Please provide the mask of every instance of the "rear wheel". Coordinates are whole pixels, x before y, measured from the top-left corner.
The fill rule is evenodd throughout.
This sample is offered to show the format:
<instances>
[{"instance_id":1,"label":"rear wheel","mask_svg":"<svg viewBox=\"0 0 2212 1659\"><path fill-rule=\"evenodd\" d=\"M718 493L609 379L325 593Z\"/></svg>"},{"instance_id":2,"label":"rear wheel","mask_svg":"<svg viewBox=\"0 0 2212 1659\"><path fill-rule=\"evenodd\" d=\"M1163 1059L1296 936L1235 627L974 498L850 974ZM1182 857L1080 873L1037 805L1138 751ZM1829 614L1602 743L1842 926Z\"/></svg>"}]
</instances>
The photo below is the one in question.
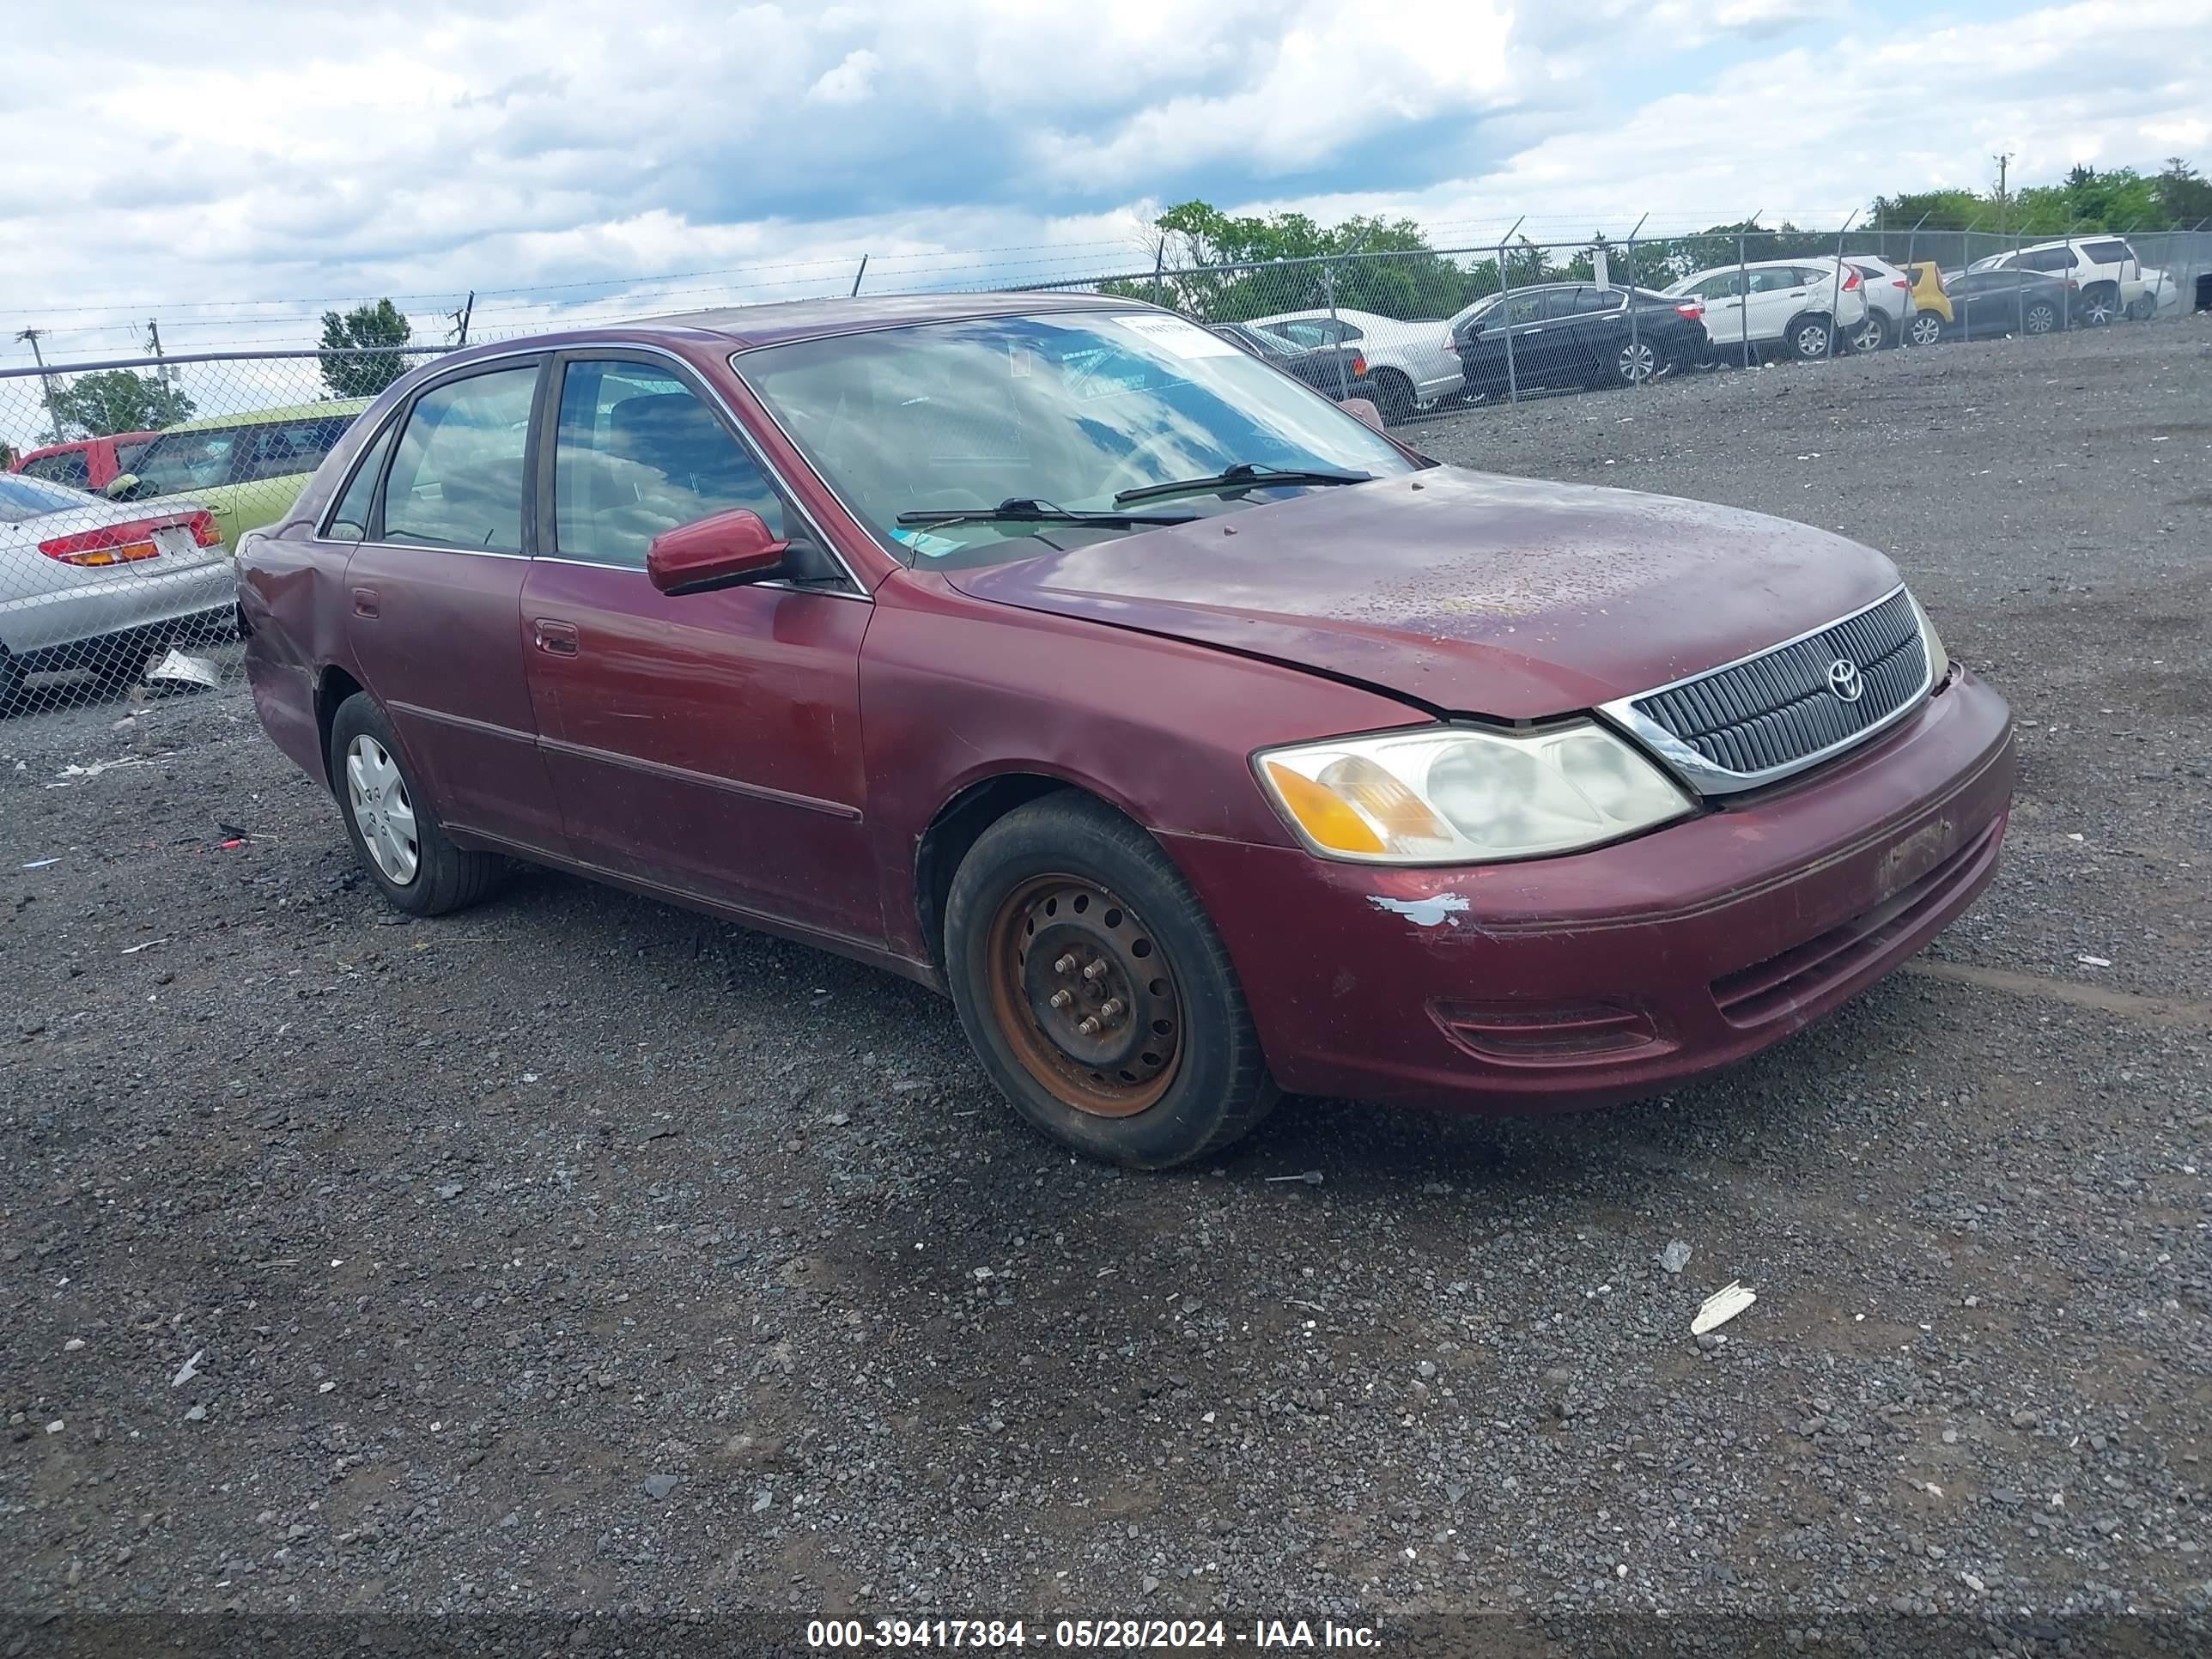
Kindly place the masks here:
<instances>
[{"instance_id":1,"label":"rear wheel","mask_svg":"<svg viewBox=\"0 0 2212 1659\"><path fill-rule=\"evenodd\" d=\"M1870 307L1860 325L1850 337L1850 349L1855 352L1871 352L1881 350L1891 344L1894 337L1885 313Z\"/></svg>"},{"instance_id":2,"label":"rear wheel","mask_svg":"<svg viewBox=\"0 0 2212 1659\"><path fill-rule=\"evenodd\" d=\"M1924 347L1938 343L1942 331L1942 319L1933 311L1916 313L1908 329L1906 337L1912 345Z\"/></svg>"},{"instance_id":3,"label":"rear wheel","mask_svg":"<svg viewBox=\"0 0 2212 1659\"><path fill-rule=\"evenodd\" d=\"M447 837L426 798L400 758L398 743L386 716L366 693L355 693L341 705L332 720L329 754L331 772L356 855L387 902L408 915L428 917L476 903L493 889L503 867L497 855L459 848Z\"/></svg>"},{"instance_id":4,"label":"rear wheel","mask_svg":"<svg viewBox=\"0 0 2212 1659\"><path fill-rule=\"evenodd\" d=\"M1277 1098L1243 994L1220 939L1180 873L1145 830L1095 799L1069 792L1033 801L1003 817L981 836L956 872L946 907L944 954L948 981L964 1029L988 1075L1020 1114L1045 1133L1088 1156L1138 1168L1162 1168L1200 1157L1239 1138L1267 1115Z\"/></svg>"},{"instance_id":5,"label":"rear wheel","mask_svg":"<svg viewBox=\"0 0 2212 1659\"><path fill-rule=\"evenodd\" d=\"M1631 386L1643 385L1665 371L1660 355L1650 339L1641 337L1632 342L1623 342L1613 359L1610 380L1616 383Z\"/></svg>"},{"instance_id":6,"label":"rear wheel","mask_svg":"<svg viewBox=\"0 0 2212 1659\"><path fill-rule=\"evenodd\" d=\"M2094 284L2082 292L2077 313L2080 322L2086 326L2097 327L2110 325L2119 313L2119 301L2117 289L2109 283Z\"/></svg>"},{"instance_id":7,"label":"rear wheel","mask_svg":"<svg viewBox=\"0 0 2212 1659\"><path fill-rule=\"evenodd\" d=\"M1410 379L1401 372L1392 369L1382 369L1376 372L1373 377L1376 391L1377 407L1386 424L1400 424L1413 417L1418 407L1416 394Z\"/></svg>"},{"instance_id":8,"label":"rear wheel","mask_svg":"<svg viewBox=\"0 0 2212 1659\"><path fill-rule=\"evenodd\" d=\"M1830 320L1826 315L1808 315L1793 319L1784 337L1789 350L1793 356L1802 360L1819 360L1829 356L1833 349L1833 330Z\"/></svg>"},{"instance_id":9,"label":"rear wheel","mask_svg":"<svg viewBox=\"0 0 2212 1659\"><path fill-rule=\"evenodd\" d=\"M2057 308L2046 301L2036 301L2028 305L2022 313L2021 326L2024 333L2039 337L2051 332L2058 326L2059 319Z\"/></svg>"}]
</instances>

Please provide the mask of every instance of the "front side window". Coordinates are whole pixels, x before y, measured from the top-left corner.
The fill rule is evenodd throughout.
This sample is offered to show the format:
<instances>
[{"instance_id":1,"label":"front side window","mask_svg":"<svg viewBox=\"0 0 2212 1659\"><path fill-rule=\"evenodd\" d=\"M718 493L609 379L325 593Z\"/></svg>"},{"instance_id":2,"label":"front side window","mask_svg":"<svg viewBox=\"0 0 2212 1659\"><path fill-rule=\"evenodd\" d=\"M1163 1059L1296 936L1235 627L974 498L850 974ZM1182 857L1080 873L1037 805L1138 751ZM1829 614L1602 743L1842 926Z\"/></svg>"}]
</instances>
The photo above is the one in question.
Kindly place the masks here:
<instances>
[{"instance_id":1,"label":"front side window","mask_svg":"<svg viewBox=\"0 0 2212 1659\"><path fill-rule=\"evenodd\" d=\"M382 538L385 542L496 552L520 552L526 456L538 368L533 364L481 374L434 386L417 398L393 456L384 499Z\"/></svg>"},{"instance_id":2,"label":"front side window","mask_svg":"<svg viewBox=\"0 0 2212 1659\"><path fill-rule=\"evenodd\" d=\"M251 440L252 428L231 428L166 433L149 444L135 471L142 483L134 496L160 496L218 487L231 482L234 464L244 445Z\"/></svg>"},{"instance_id":3,"label":"front side window","mask_svg":"<svg viewBox=\"0 0 2212 1659\"><path fill-rule=\"evenodd\" d=\"M1213 477L1234 465L1383 477L1411 473L1415 463L1356 418L1194 324L1164 313L1098 311L963 319L790 343L743 353L738 369L841 498L886 546L909 558L975 562L1027 556L1039 550L1030 525L975 519L921 526L902 514L992 513L1006 502L1065 513L1207 514L1238 512L1297 486L1256 484L1225 494L1201 489L1131 502L1126 492ZM1054 527L1091 540L1139 526L1109 525Z\"/></svg>"},{"instance_id":4,"label":"front side window","mask_svg":"<svg viewBox=\"0 0 2212 1659\"><path fill-rule=\"evenodd\" d=\"M89 489L89 470L88 459L83 450L73 450L40 458L24 464L19 470L19 475L82 489Z\"/></svg>"},{"instance_id":5,"label":"front side window","mask_svg":"<svg viewBox=\"0 0 2212 1659\"><path fill-rule=\"evenodd\" d=\"M754 511L779 538L783 534L783 507L763 472L703 400L676 373L660 367L618 360L569 362L563 371L554 469L556 541L559 556L642 570L652 540L663 532L738 507Z\"/></svg>"},{"instance_id":6,"label":"front side window","mask_svg":"<svg viewBox=\"0 0 2212 1659\"><path fill-rule=\"evenodd\" d=\"M151 440L128 443L117 442L114 449L118 474L139 472L138 461L149 447Z\"/></svg>"}]
</instances>

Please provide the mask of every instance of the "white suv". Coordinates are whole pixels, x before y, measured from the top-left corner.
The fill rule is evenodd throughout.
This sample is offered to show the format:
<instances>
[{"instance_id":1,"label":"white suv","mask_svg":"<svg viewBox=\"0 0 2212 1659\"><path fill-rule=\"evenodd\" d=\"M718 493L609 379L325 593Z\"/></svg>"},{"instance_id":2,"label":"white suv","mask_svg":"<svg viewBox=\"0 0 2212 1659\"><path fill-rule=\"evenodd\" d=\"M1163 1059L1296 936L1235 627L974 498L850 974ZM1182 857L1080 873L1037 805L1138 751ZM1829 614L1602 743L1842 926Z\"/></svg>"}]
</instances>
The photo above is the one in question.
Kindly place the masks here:
<instances>
[{"instance_id":1,"label":"white suv","mask_svg":"<svg viewBox=\"0 0 2212 1659\"><path fill-rule=\"evenodd\" d=\"M1696 297L1705 303L1704 320L1715 361L1738 362L1746 348L1762 357L1777 349L1798 358L1825 358L1833 354L1865 323L1868 307L1863 280L1857 270L1832 257L1812 257L1714 267L1684 277L1662 291L1670 297Z\"/></svg>"},{"instance_id":2,"label":"white suv","mask_svg":"<svg viewBox=\"0 0 2212 1659\"><path fill-rule=\"evenodd\" d=\"M2093 326L2106 325L2124 314L2134 318L2146 314L2145 296L2151 294L2151 282L2131 246L2122 237L2105 235L2050 241L1977 260L1966 268L1972 272L2014 268L2043 271L2071 282L2081 295L2074 313L2075 323ZM2154 310L2159 299L2153 295L2148 305Z\"/></svg>"},{"instance_id":3,"label":"white suv","mask_svg":"<svg viewBox=\"0 0 2212 1659\"><path fill-rule=\"evenodd\" d=\"M1309 309L1248 319L1246 326L1264 329L1306 349L1334 344L1354 344L1366 361L1376 389L1376 401L1385 420L1393 423L1410 418L1419 407L1461 392L1464 385L1463 370L1444 319L1396 319L1366 311L1339 307L1333 318L1327 309Z\"/></svg>"}]
</instances>

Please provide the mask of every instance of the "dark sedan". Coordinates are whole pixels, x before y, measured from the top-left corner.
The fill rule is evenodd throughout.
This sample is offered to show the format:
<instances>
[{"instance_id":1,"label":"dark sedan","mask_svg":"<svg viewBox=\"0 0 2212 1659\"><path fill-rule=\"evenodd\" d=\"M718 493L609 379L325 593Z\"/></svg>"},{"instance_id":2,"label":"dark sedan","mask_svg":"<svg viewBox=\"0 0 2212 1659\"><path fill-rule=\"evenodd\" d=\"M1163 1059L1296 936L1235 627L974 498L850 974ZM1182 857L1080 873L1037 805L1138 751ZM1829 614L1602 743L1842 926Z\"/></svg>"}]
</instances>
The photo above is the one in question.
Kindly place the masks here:
<instances>
[{"instance_id":1,"label":"dark sedan","mask_svg":"<svg viewBox=\"0 0 2212 1659\"><path fill-rule=\"evenodd\" d=\"M2063 331L2079 322L2080 296L2075 282L2036 270L2002 269L1945 277L1944 288L1951 301L1954 317L1943 329L1943 338L1989 339L2015 334L2039 336Z\"/></svg>"},{"instance_id":2,"label":"dark sedan","mask_svg":"<svg viewBox=\"0 0 2212 1659\"><path fill-rule=\"evenodd\" d=\"M1510 385L1521 388L1635 385L1704 361L1709 347L1701 301L1662 295L1649 290L1564 283L1535 286L1492 296L1454 321L1453 337L1471 394L1504 395Z\"/></svg>"},{"instance_id":3,"label":"dark sedan","mask_svg":"<svg viewBox=\"0 0 2212 1659\"><path fill-rule=\"evenodd\" d=\"M1289 374L1336 401L1360 398L1378 402L1376 385L1369 374L1366 360L1356 349L1345 345L1301 346L1270 331L1242 324L1210 325L1211 331L1259 359Z\"/></svg>"},{"instance_id":4,"label":"dark sedan","mask_svg":"<svg viewBox=\"0 0 2212 1659\"><path fill-rule=\"evenodd\" d=\"M1209 1157L1259 1122L1282 1091L1479 1108L1586 1105L1654 1093L1779 1042L1912 955L1990 881L2013 790L2011 722L1996 693L1955 663L1888 558L1825 531L1709 504L1437 466L1190 321L1106 295L961 295L753 306L479 345L410 372L359 419L283 521L243 538L235 560L256 710L276 744L333 793L368 881L399 911L427 917L480 899L518 857L842 951L948 993L985 1075L1031 1123L1088 1154L1150 1168Z\"/></svg>"}]
</instances>

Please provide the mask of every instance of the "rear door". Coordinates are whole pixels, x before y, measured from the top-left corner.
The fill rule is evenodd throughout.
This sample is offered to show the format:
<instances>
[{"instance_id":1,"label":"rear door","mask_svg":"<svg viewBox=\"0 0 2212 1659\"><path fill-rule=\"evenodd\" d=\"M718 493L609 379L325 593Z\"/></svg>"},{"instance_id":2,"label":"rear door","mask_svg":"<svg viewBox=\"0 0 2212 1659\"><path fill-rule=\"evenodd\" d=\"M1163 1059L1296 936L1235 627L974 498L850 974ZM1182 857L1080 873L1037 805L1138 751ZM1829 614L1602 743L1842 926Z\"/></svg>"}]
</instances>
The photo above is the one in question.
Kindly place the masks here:
<instances>
[{"instance_id":1,"label":"rear door","mask_svg":"<svg viewBox=\"0 0 2212 1659\"><path fill-rule=\"evenodd\" d=\"M872 605L779 489L732 420L688 369L654 356L604 348L558 359L546 397L550 429L541 445L539 532L522 605L529 678L570 843L579 857L615 873L820 932L880 941L884 922L863 823L866 776L860 738L859 658ZM756 511L775 533L813 550L800 579L669 597L648 580L645 561L655 535L738 507Z\"/></svg>"},{"instance_id":2,"label":"rear door","mask_svg":"<svg viewBox=\"0 0 2212 1659\"><path fill-rule=\"evenodd\" d=\"M326 536L358 541L345 570L349 639L359 667L448 825L533 848L562 849L562 822L542 757L523 661L521 599L532 520L531 423L542 357L481 362L426 386L366 456L334 507Z\"/></svg>"}]
</instances>

